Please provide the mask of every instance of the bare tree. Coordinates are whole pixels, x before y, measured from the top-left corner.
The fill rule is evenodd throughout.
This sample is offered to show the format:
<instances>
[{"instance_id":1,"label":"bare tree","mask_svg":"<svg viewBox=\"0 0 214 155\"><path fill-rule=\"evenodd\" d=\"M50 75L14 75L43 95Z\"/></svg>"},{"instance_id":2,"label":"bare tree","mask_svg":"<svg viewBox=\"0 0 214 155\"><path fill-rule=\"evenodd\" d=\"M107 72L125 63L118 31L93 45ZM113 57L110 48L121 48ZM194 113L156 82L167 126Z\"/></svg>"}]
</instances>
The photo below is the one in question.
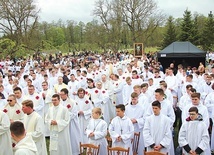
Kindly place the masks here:
<instances>
[{"instance_id":1,"label":"bare tree","mask_svg":"<svg viewBox=\"0 0 214 155\"><path fill-rule=\"evenodd\" d=\"M132 43L133 42L146 42L146 41L152 34L156 28L162 24L165 19L165 16L158 9L157 4L153 0L103 0L99 0L96 2L96 6L94 10L94 15L100 18L103 24L107 27L108 31L108 32L113 28L117 28L118 32L121 33L121 30L128 26L130 33ZM122 35L125 36L127 35Z\"/></svg>"},{"instance_id":2,"label":"bare tree","mask_svg":"<svg viewBox=\"0 0 214 155\"><path fill-rule=\"evenodd\" d=\"M35 28L37 24L39 8L38 10L35 5L33 0L1 0L0 3L0 33L2 33L8 37L9 38L15 41L17 46L19 45L30 38L30 35L34 32L32 32Z\"/></svg>"}]
</instances>

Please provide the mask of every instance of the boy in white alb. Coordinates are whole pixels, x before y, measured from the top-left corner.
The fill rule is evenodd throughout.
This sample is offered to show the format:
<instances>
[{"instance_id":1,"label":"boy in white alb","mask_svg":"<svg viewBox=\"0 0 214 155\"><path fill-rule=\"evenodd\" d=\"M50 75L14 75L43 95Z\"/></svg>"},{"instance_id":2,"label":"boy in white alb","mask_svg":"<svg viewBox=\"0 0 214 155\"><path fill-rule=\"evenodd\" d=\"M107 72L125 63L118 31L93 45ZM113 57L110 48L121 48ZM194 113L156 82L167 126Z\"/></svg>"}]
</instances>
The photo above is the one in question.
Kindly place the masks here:
<instances>
[{"instance_id":1,"label":"boy in white alb","mask_svg":"<svg viewBox=\"0 0 214 155\"><path fill-rule=\"evenodd\" d=\"M95 144L96 145L100 145L100 148L99 155L103 155L107 154L107 142L105 137L107 134L107 124L104 120L100 119L100 117L102 113L101 108L94 108L92 111L92 119L90 120L86 130L87 137L89 138L89 143Z\"/></svg>"},{"instance_id":2,"label":"boy in white alb","mask_svg":"<svg viewBox=\"0 0 214 155\"><path fill-rule=\"evenodd\" d=\"M126 116L125 115L125 106L122 104L118 104L120 105L116 105L116 112L117 116L114 118L112 120L109 126L109 132L111 136L112 140L112 146L114 147L119 146L117 147L122 147L128 149L126 148L130 148L130 150L129 155L131 155L133 154L132 149L131 139L133 138L134 134L134 127L132 122L131 119Z\"/></svg>"}]
</instances>

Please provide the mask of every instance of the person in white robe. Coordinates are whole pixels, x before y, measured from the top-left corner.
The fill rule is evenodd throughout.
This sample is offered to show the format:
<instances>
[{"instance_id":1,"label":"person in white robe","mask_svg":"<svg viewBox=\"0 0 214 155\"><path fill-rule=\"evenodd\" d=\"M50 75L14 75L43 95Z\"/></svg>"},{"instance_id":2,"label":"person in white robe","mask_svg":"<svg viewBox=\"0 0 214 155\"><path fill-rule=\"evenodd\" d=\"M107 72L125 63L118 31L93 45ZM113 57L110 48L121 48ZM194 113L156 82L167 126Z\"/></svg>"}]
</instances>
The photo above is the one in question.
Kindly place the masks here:
<instances>
[{"instance_id":1,"label":"person in white robe","mask_svg":"<svg viewBox=\"0 0 214 155\"><path fill-rule=\"evenodd\" d=\"M126 106L126 110L125 112L126 116L130 118L134 126L134 132L139 133L140 133L140 135L138 147L137 154L140 155L144 155L144 147L143 134L144 120L145 122L144 117L145 112L143 107L138 103L138 94L134 92L131 95L131 103Z\"/></svg>"},{"instance_id":2,"label":"person in white robe","mask_svg":"<svg viewBox=\"0 0 214 155\"><path fill-rule=\"evenodd\" d=\"M123 88L123 104L126 105L130 102L130 99L131 93L135 90L133 89L134 85L132 83L132 79L130 77L126 77L125 81L126 79L126 83Z\"/></svg>"},{"instance_id":3,"label":"person in white robe","mask_svg":"<svg viewBox=\"0 0 214 155\"><path fill-rule=\"evenodd\" d=\"M160 88L163 89L165 95L165 99L169 100L172 105L173 105L173 96L170 90L167 89L167 83L163 82L160 83Z\"/></svg>"},{"instance_id":4,"label":"person in white robe","mask_svg":"<svg viewBox=\"0 0 214 155\"><path fill-rule=\"evenodd\" d=\"M18 121L11 123L10 127L11 135L12 139L17 143L13 144L15 145L13 148L14 155L38 155L38 151L35 143L30 135L26 135L24 125L22 122Z\"/></svg>"},{"instance_id":5,"label":"person in white robe","mask_svg":"<svg viewBox=\"0 0 214 155\"><path fill-rule=\"evenodd\" d=\"M138 73L141 73L136 71L138 70L133 70L132 73L132 84L135 85L140 85L144 82L143 81L140 77Z\"/></svg>"},{"instance_id":6,"label":"person in white robe","mask_svg":"<svg viewBox=\"0 0 214 155\"><path fill-rule=\"evenodd\" d=\"M8 102L5 106L3 110L3 112L5 112L8 116L10 120L10 122L19 121L23 121L24 115L24 113L23 113L21 105L16 102L16 99L14 94L12 94L8 96L7 102Z\"/></svg>"},{"instance_id":7,"label":"person in white robe","mask_svg":"<svg viewBox=\"0 0 214 155\"><path fill-rule=\"evenodd\" d=\"M100 119L102 112L101 108L94 108L92 111L92 119L90 120L86 130L87 137L89 138L89 143L96 145L100 145L100 148L99 155L107 155L107 141L105 137L107 134L107 124L104 120Z\"/></svg>"},{"instance_id":8,"label":"person in white robe","mask_svg":"<svg viewBox=\"0 0 214 155\"><path fill-rule=\"evenodd\" d=\"M6 100L4 96L1 92L0 95L0 110L4 110L3 109L7 103L7 98Z\"/></svg>"},{"instance_id":9,"label":"person in white robe","mask_svg":"<svg viewBox=\"0 0 214 155\"><path fill-rule=\"evenodd\" d=\"M123 96L122 92L124 84L123 83L120 79L119 81L119 76L115 74L113 76L113 96L112 100L114 105L123 104Z\"/></svg>"},{"instance_id":10,"label":"person in white robe","mask_svg":"<svg viewBox=\"0 0 214 155\"><path fill-rule=\"evenodd\" d=\"M205 75L205 80L203 80L200 84L199 82L200 88L199 86L198 92L202 93L201 94L201 98L203 102L204 100L209 93L213 92L212 86L213 84L212 80L213 80L212 76L211 75L207 75L206 77Z\"/></svg>"},{"instance_id":11,"label":"person in white robe","mask_svg":"<svg viewBox=\"0 0 214 155\"><path fill-rule=\"evenodd\" d=\"M198 154L203 155L208 155L206 150L209 149L209 136L206 124L201 120L203 120L203 116L199 113L198 112L198 108L196 107L191 107L188 112L189 112L189 116L186 120L182 125L180 130L179 133L178 141L181 148L182 146L183 150L183 155L187 155L191 154L194 155Z\"/></svg>"},{"instance_id":12,"label":"person in white robe","mask_svg":"<svg viewBox=\"0 0 214 155\"><path fill-rule=\"evenodd\" d=\"M130 150L129 155L133 155L132 149L132 145L131 140L133 138L134 134L134 127L132 122L131 119L126 116L125 115L125 105L121 104L117 105L116 106L116 112L117 116L114 118L112 120L109 126L109 132L112 139L112 147L117 147L115 146L126 148L126 149L130 148Z\"/></svg>"},{"instance_id":13,"label":"person in white robe","mask_svg":"<svg viewBox=\"0 0 214 155\"><path fill-rule=\"evenodd\" d=\"M48 88L48 82L44 81L42 83L42 91L40 93L40 97L41 95L44 103L44 114L43 118L45 118L46 114L47 114L48 110L52 105L53 107L52 102L52 97L54 93L54 91L52 89ZM50 132L48 128L48 124L45 123L45 127L44 128L45 132L45 136L48 137L50 136Z\"/></svg>"},{"instance_id":14,"label":"person in white robe","mask_svg":"<svg viewBox=\"0 0 214 155\"><path fill-rule=\"evenodd\" d=\"M159 88L155 90L155 99L161 103L161 114L165 115L166 116L170 119L171 125L171 133L173 129L173 124L175 121L175 114L173 109L173 105L171 104L169 100L165 99L165 95L163 89ZM147 117L153 114L153 112L152 105L150 105L147 110L145 118L146 117ZM168 154L173 155L174 155L174 142L172 141L171 140L170 153Z\"/></svg>"},{"instance_id":15,"label":"person in white robe","mask_svg":"<svg viewBox=\"0 0 214 155\"><path fill-rule=\"evenodd\" d=\"M34 111L33 106L33 101L31 100L26 100L22 102L22 109L25 114L23 124L24 122L25 129L27 133L25 134L32 136L32 138L36 145L38 152L39 155L47 155L47 151L45 138L44 131L44 121L40 115L36 112Z\"/></svg>"},{"instance_id":16,"label":"person in white robe","mask_svg":"<svg viewBox=\"0 0 214 155\"><path fill-rule=\"evenodd\" d=\"M213 126L212 127L211 129L212 129L211 133L212 131L211 136L211 150L214 150L214 122L213 124L214 120L214 116L213 118L214 112L214 92L210 92L212 93L209 93L205 99L204 105L207 107L210 118L210 122L212 119L212 124L209 124ZM214 88L214 85L211 87Z\"/></svg>"},{"instance_id":17,"label":"person in white robe","mask_svg":"<svg viewBox=\"0 0 214 155\"><path fill-rule=\"evenodd\" d=\"M147 147L147 151L156 151L164 153L168 153L170 152L171 142L174 140L172 139L171 126L172 126L171 121L168 117L163 114L162 115L161 107L161 103L158 101L154 101L152 104L153 114L150 116L146 118L144 127L143 131L143 135L144 139L145 147Z\"/></svg>"},{"instance_id":18,"label":"person in white robe","mask_svg":"<svg viewBox=\"0 0 214 155\"><path fill-rule=\"evenodd\" d=\"M93 110L93 106L91 102L85 94L85 90L83 88L79 88L77 94L76 102L77 104L78 113L80 125L81 142L83 143L87 143L88 141L88 139L86 133L86 129L90 119L92 108Z\"/></svg>"},{"instance_id":19,"label":"person in white robe","mask_svg":"<svg viewBox=\"0 0 214 155\"><path fill-rule=\"evenodd\" d=\"M174 101L173 105L174 109L177 105L177 97L178 85L178 81L176 76L174 76L172 68L169 67L167 73L168 73L168 77L167 75L164 80L167 84L167 87L171 92L173 96L173 103Z\"/></svg>"},{"instance_id":20,"label":"person in white robe","mask_svg":"<svg viewBox=\"0 0 214 155\"><path fill-rule=\"evenodd\" d=\"M181 111L183 110L186 105L191 103L191 97L192 91L190 90L194 89L196 93L196 90L191 86L193 85L187 85L186 88L186 92L188 93L183 94L180 99L178 103L178 105Z\"/></svg>"},{"instance_id":21,"label":"person in white robe","mask_svg":"<svg viewBox=\"0 0 214 155\"><path fill-rule=\"evenodd\" d=\"M187 85L192 85L193 88L197 89L197 82L196 84L193 80L193 75L189 74L191 75L187 75L184 83L182 87L182 95L186 94L187 93L186 88Z\"/></svg>"},{"instance_id":22,"label":"person in white robe","mask_svg":"<svg viewBox=\"0 0 214 155\"><path fill-rule=\"evenodd\" d=\"M60 90L64 88L67 88L68 90L68 84L67 86L64 82L63 84L63 78L64 77L60 76L58 78L58 84L57 82L54 86L54 92L56 93L60 93Z\"/></svg>"},{"instance_id":23,"label":"person in white robe","mask_svg":"<svg viewBox=\"0 0 214 155\"><path fill-rule=\"evenodd\" d=\"M112 115L111 117L110 108L111 105L108 104L111 104L110 99L108 92L109 91L106 91L102 86L102 84L99 80L96 84L96 90L99 91L95 94L97 94L97 97L95 101L96 104L94 104L100 106L101 110L102 110L102 114L104 118L104 119L107 123L108 125L110 122L110 121L113 117Z\"/></svg>"},{"instance_id":24,"label":"person in white robe","mask_svg":"<svg viewBox=\"0 0 214 155\"><path fill-rule=\"evenodd\" d=\"M0 110L0 147L1 145L0 153L1 155L5 155L7 154L12 155L13 153L12 149L12 145L10 133L9 129L10 127L10 121L8 116L4 112Z\"/></svg>"},{"instance_id":25,"label":"person in white robe","mask_svg":"<svg viewBox=\"0 0 214 155\"><path fill-rule=\"evenodd\" d=\"M101 77L102 88L105 89L108 94L110 98L110 99L107 103L108 111L110 118L111 119L115 117L116 115L115 111L115 107L113 103L113 101L115 98L114 99L114 94L113 89L114 89L112 81L111 81L107 79L107 75L103 74ZM105 121L108 123L111 121Z\"/></svg>"},{"instance_id":26,"label":"person in white robe","mask_svg":"<svg viewBox=\"0 0 214 155\"><path fill-rule=\"evenodd\" d=\"M69 92L69 96L70 98L75 100L77 93L78 88L80 87L79 83L76 79L74 74L71 74L70 77L70 81L68 83Z\"/></svg>"},{"instance_id":27,"label":"person in white robe","mask_svg":"<svg viewBox=\"0 0 214 155\"><path fill-rule=\"evenodd\" d=\"M77 105L76 101L68 97L69 91L65 88L63 88L60 92L61 101L60 101L62 105L66 107L69 111L70 118L69 129L70 133L70 137L72 152L73 155L78 155L80 154L79 145L80 140L81 142L80 126L79 122L78 113Z\"/></svg>"},{"instance_id":28,"label":"person in white robe","mask_svg":"<svg viewBox=\"0 0 214 155\"><path fill-rule=\"evenodd\" d=\"M94 107L101 107L101 102L99 98L101 97L101 93L95 86L94 80L89 78L87 80L87 84L88 86L85 91L86 91L86 95L92 103Z\"/></svg>"},{"instance_id":29,"label":"person in white robe","mask_svg":"<svg viewBox=\"0 0 214 155\"><path fill-rule=\"evenodd\" d=\"M144 111L147 111L148 108L150 103L149 104L148 99L146 95L142 92L141 85L135 85L133 88L135 93L139 94L138 95L138 101L139 105L141 105L143 107ZM129 104L131 101L131 96L129 97L130 99ZM143 83L142 85L144 85Z\"/></svg>"},{"instance_id":30,"label":"person in white robe","mask_svg":"<svg viewBox=\"0 0 214 155\"><path fill-rule=\"evenodd\" d=\"M34 110L42 117L44 117L44 104L43 97L35 91L35 87L32 85L31 84L28 88L28 95L26 95L26 99L32 100L34 104Z\"/></svg>"},{"instance_id":31,"label":"person in white robe","mask_svg":"<svg viewBox=\"0 0 214 155\"><path fill-rule=\"evenodd\" d=\"M60 104L60 97L58 94L54 94L52 97L52 102L54 106L50 107L46 116L45 121L47 124L48 122L50 133L50 145L49 147L50 155L63 155L61 154L68 155L66 154L72 155L72 151L70 142L69 125L70 119L69 112L67 108Z\"/></svg>"},{"instance_id":32,"label":"person in white robe","mask_svg":"<svg viewBox=\"0 0 214 155\"><path fill-rule=\"evenodd\" d=\"M192 94L191 95L192 104L187 104L189 105L185 106L182 112L182 122L185 122L185 119L189 116L189 112L188 112L190 108L191 107L193 106L198 108L199 113L203 116L203 121L206 125L208 130L209 124L209 116L207 107L205 106L201 103L200 102L200 93L194 93Z\"/></svg>"},{"instance_id":33,"label":"person in white robe","mask_svg":"<svg viewBox=\"0 0 214 155\"><path fill-rule=\"evenodd\" d=\"M22 89L19 87L15 87L13 90L13 92L16 98L17 103L21 105L24 100L26 100L26 96L22 93Z\"/></svg>"}]
</instances>

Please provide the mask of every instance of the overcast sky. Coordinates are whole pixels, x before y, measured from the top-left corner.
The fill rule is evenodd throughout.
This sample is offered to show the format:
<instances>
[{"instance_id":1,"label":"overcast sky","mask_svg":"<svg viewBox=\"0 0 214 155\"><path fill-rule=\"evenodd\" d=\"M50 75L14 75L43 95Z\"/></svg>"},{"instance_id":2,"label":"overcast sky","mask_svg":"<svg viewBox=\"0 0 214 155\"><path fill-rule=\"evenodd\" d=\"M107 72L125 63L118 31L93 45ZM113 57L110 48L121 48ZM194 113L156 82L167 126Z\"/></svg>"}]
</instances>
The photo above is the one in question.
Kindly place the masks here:
<instances>
[{"instance_id":1,"label":"overcast sky","mask_svg":"<svg viewBox=\"0 0 214 155\"><path fill-rule=\"evenodd\" d=\"M96 0L37 0L38 6L41 10L40 14L40 21L48 21L46 22L59 21L57 20L61 19L64 21L69 20L73 20L78 22L81 21L86 22L84 23L89 22L93 20L92 11L94 8L94 4ZM157 2L159 9L160 9L167 15L172 15L174 18L183 17L183 15L184 11L188 8L192 13L197 12L206 16L207 16L210 11L214 12L214 0L154 0Z\"/></svg>"}]
</instances>

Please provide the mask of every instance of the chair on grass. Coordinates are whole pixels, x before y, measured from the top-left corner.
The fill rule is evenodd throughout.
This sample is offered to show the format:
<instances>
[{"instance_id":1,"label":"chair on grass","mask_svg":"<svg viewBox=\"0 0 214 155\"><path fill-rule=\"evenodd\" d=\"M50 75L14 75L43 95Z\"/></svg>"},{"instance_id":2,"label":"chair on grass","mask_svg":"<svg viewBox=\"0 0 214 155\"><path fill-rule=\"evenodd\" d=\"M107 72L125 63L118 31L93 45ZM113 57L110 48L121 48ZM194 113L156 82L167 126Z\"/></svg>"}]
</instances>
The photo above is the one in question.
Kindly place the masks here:
<instances>
[{"instance_id":1,"label":"chair on grass","mask_svg":"<svg viewBox=\"0 0 214 155\"><path fill-rule=\"evenodd\" d=\"M108 147L108 155L129 155L129 152L130 148L126 149L121 147Z\"/></svg>"},{"instance_id":2,"label":"chair on grass","mask_svg":"<svg viewBox=\"0 0 214 155\"><path fill-rule=\"evenodd\" d=\"M80 141L80 155L98 155L99 153L100 145L97 146L92 144L82 144Z\"/></svg>"},{"instance_id":3,"label":"chair on grass","mask_svg":"<svg viewBox=\"0 0 214 155\"><path fill-rule=\"evenodd\" d=\"M135 132L134 134L134 138L132 140L132 145L133 155L137 155L138 153L139 140L140 136L140 132Z\"/></svg>"},{"instance_id":4,"label":"chair on grass","mask_svg":"<svg viewBox=\"0 0 214 155\"><path fill-rule=\"evenodd\" d=\"M106 138L109 148L110 147L112 146L112 139L110 135L109 131L107 131L107 134L105 138Z\"/></svg>"},{"instance_id":5,"label":"chair on grass","mask_svg":"<svg viewBox=\"0 0 214 155\"><path fill-rule=\"evenodd\" d=\"M167 155L167 154L156 151L148 151L150 152L145 152L144 155Z\"/></svg>"}]
</instances>

